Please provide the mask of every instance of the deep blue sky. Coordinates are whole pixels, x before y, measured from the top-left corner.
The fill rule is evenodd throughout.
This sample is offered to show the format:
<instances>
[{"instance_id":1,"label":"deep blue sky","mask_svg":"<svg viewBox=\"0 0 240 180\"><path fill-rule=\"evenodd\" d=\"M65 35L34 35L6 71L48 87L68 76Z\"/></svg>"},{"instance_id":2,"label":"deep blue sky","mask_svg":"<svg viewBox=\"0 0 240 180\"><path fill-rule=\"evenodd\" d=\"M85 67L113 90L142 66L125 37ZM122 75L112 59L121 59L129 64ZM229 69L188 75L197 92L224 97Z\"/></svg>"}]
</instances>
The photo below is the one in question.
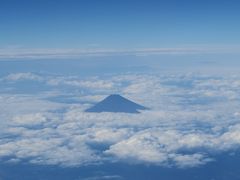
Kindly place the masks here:
<instances>
[{"instance_id":1,"label":"deep blue sky","mask_svg":"<svg viewBox=\"0 0 240 180\"><path fill-rule=\"evenodd\" d=\"M38 48L86 48L90 47L105 48L131 48L168 47L172 47L195 44L214 45L225 44L231 45L238 44L240 40L240 1L238 0L139 0L0 0L0 33L1 39L0 44L0 48L11 47Z\"/></svg>"}]
</instances>

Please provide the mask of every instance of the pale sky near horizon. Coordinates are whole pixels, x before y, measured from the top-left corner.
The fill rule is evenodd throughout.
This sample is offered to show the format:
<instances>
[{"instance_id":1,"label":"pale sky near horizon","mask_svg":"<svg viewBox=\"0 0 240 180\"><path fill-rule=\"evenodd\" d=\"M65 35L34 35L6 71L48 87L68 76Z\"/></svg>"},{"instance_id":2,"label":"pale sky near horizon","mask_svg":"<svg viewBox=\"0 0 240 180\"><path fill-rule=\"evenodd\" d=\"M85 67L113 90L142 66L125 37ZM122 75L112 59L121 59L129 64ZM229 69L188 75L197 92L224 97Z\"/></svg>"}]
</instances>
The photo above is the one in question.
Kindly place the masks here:
<instances>
[{"instance_id":1,"label":"pale sky near horizon","mask_svg":"<svg viewBox=\"0 0 240 180\"><path fill-rule=\"evenodd\" d=\"M240 2L236 0L227 1L225 0L213 0L209 1L205 0L198 1L186 0L180 1L176 0L162 1L153 0L147 1L139 1L135 0L129 1L114 1L108 0L100 1L92 0L88 1L82 0L56 0L50 1L44 0L38 1L24 0L20 1L16 0L1 0L0 5L0 21L1 25L0 32L1 39L0 44L0 56L3 58L25 57L26 53L30 58L33 52L34 55L44 54L40 58L44 57L51 58L63 54L67 57L77 54L87 53L87 55L99 55L99 50L104 53L127 54L140 50L142 54L153 53L152 50L162 53L178 54L181 53L210 53L220 53L224 52L231 53L239 53L240 28L239 21L240 14L239 12Z\"/></svg>"}]
</instances>

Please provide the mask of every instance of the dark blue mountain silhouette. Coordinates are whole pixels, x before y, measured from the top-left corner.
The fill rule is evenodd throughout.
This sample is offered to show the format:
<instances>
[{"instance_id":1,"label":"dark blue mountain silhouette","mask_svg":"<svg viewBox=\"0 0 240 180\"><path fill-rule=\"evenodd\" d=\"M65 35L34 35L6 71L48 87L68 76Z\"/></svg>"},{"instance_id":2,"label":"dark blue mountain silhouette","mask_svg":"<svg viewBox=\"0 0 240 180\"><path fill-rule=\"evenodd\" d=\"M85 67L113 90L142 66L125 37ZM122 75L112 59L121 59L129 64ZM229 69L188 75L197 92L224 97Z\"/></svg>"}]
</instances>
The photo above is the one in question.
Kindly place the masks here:
<instances>
[{"instance_id":1,"label":"dark blue mountain silhouette","mask_svg":"<svg viewBox=\"0 0 240 180\"><path fill-rule=\"evenodd\" d=\"M139 113L138 109L139 110L143 110L147 109L147 108L131 101L117 94L114 94L110 95L103 100L98 103L92 107L88 109L85 110L85 112L116 112L133 113Z\"/></svg>"}]
</instances>

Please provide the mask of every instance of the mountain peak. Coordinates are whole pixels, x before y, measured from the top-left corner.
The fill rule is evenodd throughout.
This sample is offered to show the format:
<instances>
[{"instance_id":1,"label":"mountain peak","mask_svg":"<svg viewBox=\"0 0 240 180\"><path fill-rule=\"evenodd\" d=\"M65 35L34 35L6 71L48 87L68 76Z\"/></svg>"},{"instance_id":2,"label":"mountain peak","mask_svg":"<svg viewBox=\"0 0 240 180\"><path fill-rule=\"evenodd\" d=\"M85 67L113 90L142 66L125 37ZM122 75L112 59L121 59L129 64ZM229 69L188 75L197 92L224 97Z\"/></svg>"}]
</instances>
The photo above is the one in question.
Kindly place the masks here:
<instances>
[{"instance_id":1,"label":"mountain peak","mask_svg":"<svg viewBox=\"0 0 240 180\"><path fill-rule=\"evenodd\" d=\"M125 98L121 96L122 95L116 94L112 94L107 97L108 98Z\"/></svg>"},{"instance_id":2,"label":"mountain peak","mask_svg":"<svg viewBox=\"0 0 240 180\"><path fill-rule=\"evenodd\" d=\"M107 97L92 107L89 108L84 111L87 112L116 112L133 113L139 113L139 110L142 110L147 109L147 108L134 102L127 99L118 94L112 94Z\"/></svg>"}]
</instances>

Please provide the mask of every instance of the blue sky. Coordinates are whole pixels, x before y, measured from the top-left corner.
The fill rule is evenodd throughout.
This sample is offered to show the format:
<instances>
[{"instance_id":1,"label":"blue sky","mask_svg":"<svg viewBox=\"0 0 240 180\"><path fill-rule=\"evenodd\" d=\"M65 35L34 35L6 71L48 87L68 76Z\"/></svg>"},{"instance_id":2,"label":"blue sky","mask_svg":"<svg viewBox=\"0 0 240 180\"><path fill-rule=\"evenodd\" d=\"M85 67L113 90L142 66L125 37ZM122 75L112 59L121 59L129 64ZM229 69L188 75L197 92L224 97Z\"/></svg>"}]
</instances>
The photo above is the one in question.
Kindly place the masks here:
<instances>
[{"instance_id":1,"label":"blue sky","mask_svg":"<svg viewBox=\"0 0 240 180\"><path fill-rule=\"evenodd\" d=\"M179 47L195 45L213 46L226 45L235 45L239 44L240 36L239 13L240 2L236 0L227 1L225 0L198 0L181 0L183 1L173 0L164 1L144 0L140 1L134 0L130 1L124 0L119 1L105 0L101 1L93 0L50 0L52 1L44 0L39 1L27 0L1 0L0 5L0 20L1 24L0 33L1 37L0 48L12 47L19 48L148 48L171 47Z\"/></svg>"}]
</instances>

